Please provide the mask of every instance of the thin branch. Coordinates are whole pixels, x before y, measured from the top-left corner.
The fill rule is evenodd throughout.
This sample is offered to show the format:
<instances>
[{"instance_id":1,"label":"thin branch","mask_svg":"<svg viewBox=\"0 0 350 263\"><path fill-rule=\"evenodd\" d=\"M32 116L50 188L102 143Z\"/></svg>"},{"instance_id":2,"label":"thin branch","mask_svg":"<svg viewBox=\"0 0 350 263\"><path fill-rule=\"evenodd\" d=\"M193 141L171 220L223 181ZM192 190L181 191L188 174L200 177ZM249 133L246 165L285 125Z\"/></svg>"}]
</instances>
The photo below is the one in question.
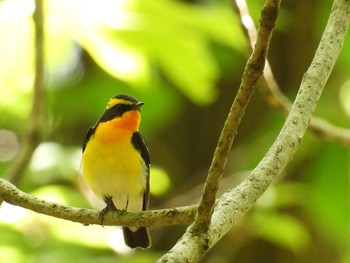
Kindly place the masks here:
<instances>
[{"instance_id":1,"label":"thin branch","mask_svg":"<svg viewBox=\"0 0 350 263\"><path fill-rule=\"evenodd\" d=\"M99 211L95 210L66 206L59 204L45 201L21 191L12 184L4 179L0 179L0 198L10 204L32 210L32 211L50 216L67 220L87 225L94 224L100 225ZM151 210L139 213L119 212L108 212L104 217L104 225L141 226L168 226L182 224L188 224L193 222L198 206L194 205L195 206L189 206L158 210Z\"/></svg>"},{"instance_id":2,"label":"thin branch","mask_svg":"<svg viewBox=\"0 0 350 263\"><path fill-rule=\"evenodd\" d=\"M177 260L180 262L188 262L190 258L200 258L208 249L208 241L207 234L210 225L215 203L216 195L225 166L234 138L237 133L241 120L259 79L262 75L273 28L274 28L277 18L280 4L280 0L267 0L262 10L261 14L260 25L256 44L252 54L247 62L239 89L233 103L220 136L208 174L203 193L194 223L188 228L182 239L183 240L191 239L196 241L196 245L199 249L200 253L195 255L191 253L189 254L186 252L189 247L184 248L184 243L179 242L165 255L158 262L167 262Z\"/></svg>"},{"instance_id":3,"label":"thin branch","mask_svg":"<svg viewBox=\"0 0 350 263\"><path fill-rule=\"evenodd\" d=\"M204 233L207 232L210 223L210 219L213 212L217 192L219 185L232 144L245 111L259 79L263 73L264 65L273 29L278 16L279 0L267 0L263 8L261 14L260 26L256 45L252 54L247 62L240 86L229 113L217 145L204 188L197 215L195 221L195 228Z\"/></svg>"},{"instance_id":4,"label":"thin branch","mask_svg":"<svg viewBox=\"0 0 350 263\"><path fill-rule=\"evenodd\" d=\"M267 59L265 67L264 76L261 80L259 87L260 92L261 92L269 105L276 108L284 114L287 115L291 109L292 104L288 98L280 89L274 76L269 63ZM338 127L318 117L312 117L310 125L308 128L313 135L321 139L339 143L350 147L350 130L348 129ZM251 51L256 41L257 31L253 21L249 13L247 5L245 0L234 0L234 8L240 17L243 31L250 44L248 48Z\"/></svg>"},{"instance_id":5,"label":"thin branch","mask_svg":"<svg viewBox=\"0 0 350 263\"><path fill-rule=\"evenodd\" d=\"M213 214L211 224L209 228L208 235L209 242L206 247L198 246L198 236L189 234L192 230L190 226L186 233L169 252L162 257L158 262L197 262L204 254L208 250L225 234L229 231L232 227L249 209L264 192L283 170L290 161L301 143L302 138L308 126L313 112L335 63L338 57L348 29L350 21L350 0L335 0L331 12L328 22L313 60L302 80L298 94L290 112L281 131L276 140L267 153L250 175L237 187L226 193L220 198Z\"/></svg>"},{"instance_id":6,"label":"thin branch","mask_svg":"<svg viewBox=\"0 0 350 263\"><path fill-rule=\"evenodd\" d=\"M43 7L43 0L35 0L36 8L33 16L35 32L35 71L34 88L31 113L28 122L28 126L24 134L20 151L16 158L4 177L16 184L19 181L31 160L32 155L42 139L46 124L45 90L44 77L44 31L43 26L44 22Z\"/></svg>"}]
</instances>

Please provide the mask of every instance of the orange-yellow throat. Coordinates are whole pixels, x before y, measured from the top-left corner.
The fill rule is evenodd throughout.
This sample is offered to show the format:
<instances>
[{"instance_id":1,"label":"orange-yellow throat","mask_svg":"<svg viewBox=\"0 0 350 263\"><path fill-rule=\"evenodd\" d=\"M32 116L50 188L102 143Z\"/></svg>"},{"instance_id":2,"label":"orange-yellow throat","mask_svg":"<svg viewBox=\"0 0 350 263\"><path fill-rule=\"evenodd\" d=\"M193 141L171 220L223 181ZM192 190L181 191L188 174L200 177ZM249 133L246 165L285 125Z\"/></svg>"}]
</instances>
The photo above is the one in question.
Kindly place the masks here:
<instances>
[{"instance_id":1,"label":"orange-yellow throat","mask_svg":"<svg viewBox=\"0 0 350 263\"><path fill-rule=\"evenodd\" d=\"M106 146L111 145L115 145L117 147L124 142L131 142L132 133L138 131L139 126L140 122L140 113L136 110L132 110L134 111L129 111L123 114L122 117L117 117L109 121L100 123L94 135L95 139L99 141L101 144Z\"/></svg>"}]
</instances>

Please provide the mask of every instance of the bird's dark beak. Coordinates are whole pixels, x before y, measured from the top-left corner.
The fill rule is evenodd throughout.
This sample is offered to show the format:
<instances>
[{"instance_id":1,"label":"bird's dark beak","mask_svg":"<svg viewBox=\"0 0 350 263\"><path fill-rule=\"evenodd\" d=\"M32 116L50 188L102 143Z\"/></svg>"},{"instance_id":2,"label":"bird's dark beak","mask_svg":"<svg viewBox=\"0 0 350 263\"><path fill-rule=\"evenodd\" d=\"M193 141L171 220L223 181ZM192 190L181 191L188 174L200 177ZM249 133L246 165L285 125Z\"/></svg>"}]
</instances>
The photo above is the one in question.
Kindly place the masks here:
<instances>
[{"instance_id":1,"label":"bird's dark beak","mask_svg":"<svg viewBox=\"0 0 350 263\"><path fill-rule=\"evenodd\" d=\"M140 110L140 109L144 104L144 102L139 102L134 105L135 109Z\"/></svg>"}]
</instances>

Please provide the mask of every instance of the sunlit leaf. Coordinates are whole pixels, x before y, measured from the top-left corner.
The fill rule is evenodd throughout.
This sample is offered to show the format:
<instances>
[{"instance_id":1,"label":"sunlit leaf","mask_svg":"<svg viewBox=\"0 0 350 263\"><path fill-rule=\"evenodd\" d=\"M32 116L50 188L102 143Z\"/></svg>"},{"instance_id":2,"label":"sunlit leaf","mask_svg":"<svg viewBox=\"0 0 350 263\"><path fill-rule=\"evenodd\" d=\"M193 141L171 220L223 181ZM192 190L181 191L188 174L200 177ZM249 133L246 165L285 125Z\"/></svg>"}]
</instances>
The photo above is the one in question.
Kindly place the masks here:
<instances>
[{"instance_id":1,"label":"sunlit leaf","mask_svg":"<svg viewBox=\"0 0 350 263\"><path fill-rule=\"evenodd\" d=\"M286 248L292 251L297 254L306 250L308 245L310 241L310 237L308 232L306 228L295 218L291 216L279 213L265 212L263 213L257 212L252 219L253 226L254 228L254 232L257 236L275 244L277 246L281 246Z\"/></svg>"},{"instance_id":2,"label":"sunlit leaf","mask_svg":"<svg viewBox=\"0 0 350 263\"><path fill-rule=\"evenodd\" d=\"M156 166L152 166L151 169L151 174L150 181L151 189L150 187L151 194L158 196L165 194L170 188L171 183L170 180L169 176L166 172L166 171Z\"/></svg>"},{"instance_id":3,"label":"sunlit leaf","mask_svg":"<svg viewBox=\"0 0 350 263\"><path fill-rule=\"evenodd\" d=\"M23 252L18 248L10 246L1 246L0 249L0 255L2 259L2 263L20 263L25 261L25 256Z\"/></svg>"},{"instance_id":4,"label":"sunlit leaf","mask_svg":"<svg viewBox=\"0 0 350 263\"><path fill-rule=\"evenodd\" d=\"M340 96L339 96L341 104L348 116L350 116L350 80L348 80L342 85L341 89Z\"/></svg>"},{"instance_id":5,"label":"sunlit leaf","mask_svg":"<svg viewBox=\"0 0 350 263\"><path fill-rule=\"evenodd\" d=\"M81 45L87 49L101 67L116 78L121 79L136 87L145 87L151 78L151 65L155 62L171 81L187 96L197 103L207 103L213 101L216 97L215 84L219 76L219 71L210 49L210 42L215 41L233 48L241 48L243 41L238 29L238 23L227 9L218 6L196 7L173 1L160 1L149 0L145 1L132 1L128 4L119 4L109 1L97 4L93 1L81 2L84 6L76 15L88 21L84 24L77 24L75 36ZM109 8L103 17L99 14L100 10L105 10ZM92 10L88 9L96 7Z\"/></svg>"}]
</instances>

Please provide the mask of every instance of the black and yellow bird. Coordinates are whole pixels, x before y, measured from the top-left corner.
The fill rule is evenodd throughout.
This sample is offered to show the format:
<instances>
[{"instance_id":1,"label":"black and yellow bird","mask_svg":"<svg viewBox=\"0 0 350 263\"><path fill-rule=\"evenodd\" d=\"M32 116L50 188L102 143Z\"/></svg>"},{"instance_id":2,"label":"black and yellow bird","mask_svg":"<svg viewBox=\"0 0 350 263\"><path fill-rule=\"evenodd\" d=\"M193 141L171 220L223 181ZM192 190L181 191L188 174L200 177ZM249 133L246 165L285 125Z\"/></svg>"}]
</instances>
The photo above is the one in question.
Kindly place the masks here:
<instances>
[{"instance_id":1,"label":"black and yellow bird","mask_svg":"<svg viewBox=\"0 0 350 263\"><path fill-rule=\"evenodd\" d=\"M117 95L110 99L106 107L105 111L94 126L89 129L84 142L81 167L84 180L94 193L106 203L106 207L100 212L101 222L103 224L103 214L110 210L114 211L121 210L133 212L137 212L147 210L149 201L149 191L150 161L149 152L144 140L139 132L139 125L141 120L140 109L144 103L131 96L122 94ZM151 245L148 229L144 227L123 227L124 238L126 245L132 248L140 247L146 249Z\"/></svg>"}]
</instances>

